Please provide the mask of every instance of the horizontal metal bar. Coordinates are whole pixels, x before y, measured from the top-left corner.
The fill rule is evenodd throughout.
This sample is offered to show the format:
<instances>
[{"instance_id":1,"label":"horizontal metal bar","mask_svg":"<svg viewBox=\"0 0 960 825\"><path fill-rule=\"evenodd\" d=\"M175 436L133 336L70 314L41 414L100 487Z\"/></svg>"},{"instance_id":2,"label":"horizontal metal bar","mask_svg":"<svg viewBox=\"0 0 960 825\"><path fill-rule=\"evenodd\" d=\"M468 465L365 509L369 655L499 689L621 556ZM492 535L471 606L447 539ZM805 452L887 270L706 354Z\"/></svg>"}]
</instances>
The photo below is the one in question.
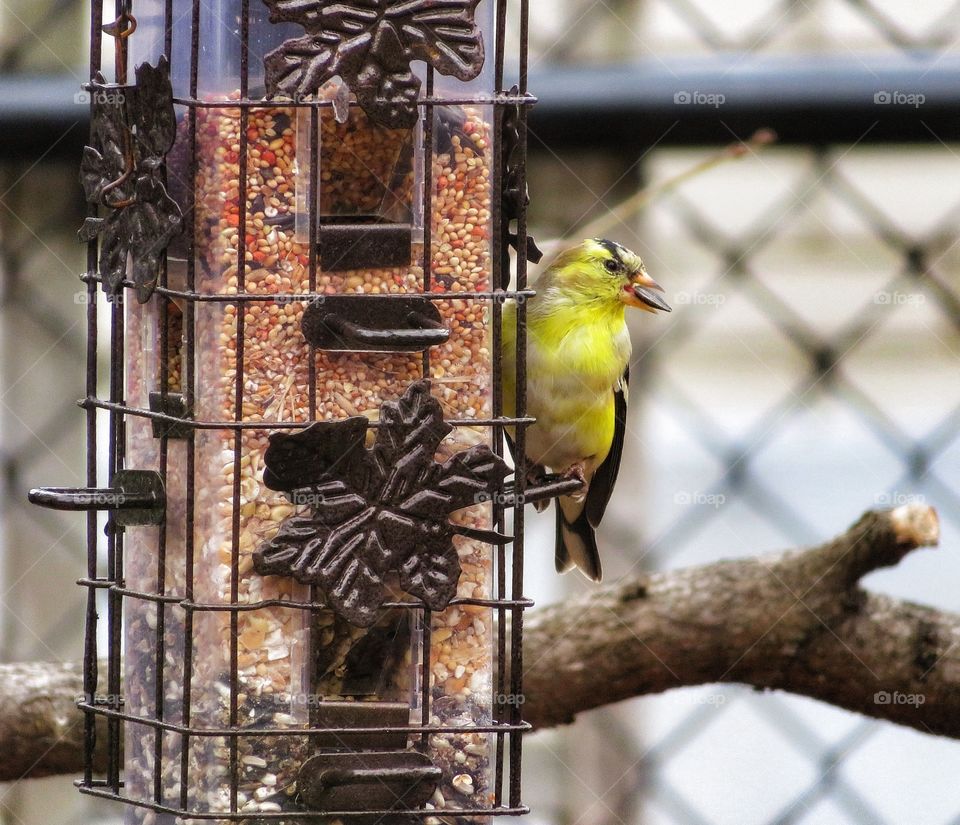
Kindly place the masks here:
<instances>
[{"instance_id":1,"label":"horizontal metal bar","mask_svg":"<svg viewBox=\"0 0 960 825\"><path fill-rule=\"evenodd\" d=\"M246 612L277 607L318 612L331 609L328 604L296 601L287 599L269 599L237 603L221 602L197 602L175 594L160 594L137 590L117 585L112 580L82 578L75 581L77 585L98 589L107 589L123 597L144 601L178 606L200 612ZM527 598L517 599L487 599L471 597L453 597L448 606L463 605L486 607L493 609L508 608L526 609L534 605L533 600ZM419 602L387 601L380 606L384 609L423 609L424 605Z\"/></svg>"},{"instance_id":2,"label":"horizontal metal bar","mask_svg":"<svg viewBox=\"0 0 960 825\"><path fill-rule=\"evenodd\" d=\"M103 778L92 778L88 784L85 780L75 780L73 784L83 792L88 792L83 789L98 788L112 788L114 784ZM119 787L121 788L125 788L125 783L121 780ZM110 798L120 798L118 797L114 797L110 794Z\"/></svg>"},{"instance_id":3,"label":"horizontal metal bar","mask_svg":"<svg viewBox=\"0 0 960 825\"><path fill-rule=\"evenodd\" d=\"M522 495L523 503L530 504L565 495L570 495L581 490L584 486L584 482L575 478L564 478L560 476L549 476L541 482L527 487ZM512 494L508 492L505 497L505 506L512 506L516 503Z\"/></svg>"},{"instance_id":4,"label":"horizontal metal bar","mask_svg":"<svg viewBox=\"0 0 960 825\"><path fill-rule=\"evenodd\" d=\"M62 487L43 487L31 489L27 495L30 503L52 509L64 511L97 511L148 508L162 503L162 499L153 491L148 490L135 493L125 493L114 488Z\"/></svg>"},{"instance_id":5,"label":"horizontal metal bar","mask_svg":"<svg viewBox=\"0 0 960 825\"><path fill-rule=\"evenodd\" d=\"M82 578L76 580L75 584L93 589L108 589L114 587L116 584L115 580L103 578Z\"/></svg>"},{"instance_id":6,"label":"horizontal metal bar","mask_svg":"<svg viewBox=\"0 0 960 825\"><path fill-rule=\"evenodd\" d=\"M119 527L161 524L164 518L166 500L163 479L156 471L126 468L115 471L111 488L95 488L47 487L30 489L28 496L30 503L60 511L111 511L111 524Z\"/></svg>"},{"instance_id":7,"label":"horizontal metal bar","mask_svg":"<svg viewBox=\"0 0 960 825\"><path fill-rule=\"evenodd\" d=\"M390 293L391 300L382 301L379 294L348 294L328 295L309 302L304 310L301 326L304 337L313 348L329 351L375 351L419 352L449 340L450 330L443 325L441 315L435 303L418 294L403 295L399 301Z\"/></svg>"},{"instance_id":8,"label":"horizontal metal bar","mask_svg":"<svg viewBox=\"0 0 960 825\"><path fill-rule=\"evenodd\" d=\"M89 138L89 96L83 92L77 78L72 75L42 76L19 76L6 74L0 78L0 155L5 158L56 158L77 161L83 146ZM76 186L65 188L65 192L74 195L79 204L83 199L82 189Z\"/></svg>"},{"instance_id":9,"label":"horizontal metal bar","mask_svg":"<svg viewBox=\"0 0 960 825\"><path fill-rule=\"evenodd\" d=\"M269 99L251 96L248 100L242 101L225 98L221 99L202 99L176 96L172 99L175 104L200 108L228 109L233 108L279 108L318 109L333 108L334 104L333 100L301 100L295 101L281 98ZM496 104L531 105L537 103L538 98L531 94L514 94L507 91L496 94L453 95L448 97L424 97L417 100L415 105L423 108L436 105L492 105ZM348 106L358 107L359 103L351 101Z\"/></svg>"},{"instance_id":10,"label":"horizontal metal bar","mask_svg":"<svg viewBox=\"0 0 960 825\"><path fill-rule=\"evenodd\" d=\"M270 821L287 820L329 822L331 818L353 820L359 818L379 817L385 822L400 815L397 810L358 811L334 811L326 812L308 811L254 812L246 811L234 813L214 812L197 812L124 796L105 789L101 783L85 784L79 782L75 785L81 793L122 802L129 805L193 820L242 821ZM500 806L485 808L462 809L446 808L439 812L444 817L522 816L529 813L529 807L521 805L513 807ZM436 817L438 810L402 810L402 817L424 819Z\"/></svg>"},{"instance_id":11,"label":"horizontal metal bar","mask_svg":"<svg viewBox=\"0 0 960 825\"><path fill-rule=\"evenodd\" d=\"M333 734L384 733L432 734L437 733L503 733L528 731L533 728L529 722L509 723L492 723L485 725L458 726L454 725L430 725L384 726L374 728L324 727L256 727L230 727L212 728L187 726L106 708L99 704L77 701L76 706L81 710L88 711L95 714L170 732L202 737L221 737L233 739L251 737L276 736L321 737Z\"/></svg>"},{"instance_id":12,"label":"horizontal metal bar","mask_svg":"<svg viewBox=\"0 0 960 825\"><path fill-rule=\"evenodd\" d=\"M393 344L399 346L405 346L414 351L422 351L430 347L446 342L450 336L450 331L445 328L426 329L412 328L402 328L386 330L379 330L361 326L341 318L329 317L321 322L336 336L342 339L346 345L343 349L351 352Z\"/></svg>"},{"instance_id":13,"label":"horizontal metal bar","mask_svg":"<svg viewBox=\"0 0 960 825\"><path fill-rule=\"evenodd\" d=\"M178 418L150 410L95 398L78 399L77 405L84 409L94 408L123 413L153 420L171 422L195 429L204 430L288 430L305 429L317 422L251 421L209 421ZM501 416L495 419L448 419L444 422L454 427L492 427L498 425L526 427L535 422L533 417L513 418ZM368 425L371 429L376 429L380 422L370 421Z\"/></svg>"},{"instance_id":14,"label":"horizontal metal bar","mask_svg":"<svg viewBox=\"0 0 960 825\"><path fill-rule=\"evenodd\" d=\"M628 65L551 67L530 77L540 101L530 114L531 152L535 153L545 144L551 147L591 147L632 151L649 145L724 144L738 136L744 140L760 128L773 128L781 143L798 144L960 141L960 55L929 51L883 55L819 54L776 56L729 53L700 58L648 58Z\"/></svg>"},{"instance_id":15,"label":"horizontal metal bar","mask_svg":"<svg viewBox=\"0 0 960 825\"><path fill-rule=\"evenodd\" d=\"M158 286L154 289L155 293L163 296L196 302L226 303L230 304L246 302L278 303L309 302L331 297L326 293L303 292L299 293L213 293L207 294L166 288ZM364 293L349 294L351 298L365 298L401 301L415 297L438 302L458 299L463 300L493 300L504 301L513 299L534 297L537 292L533 289L518 290L475 291L471 292L421 292L368 294ZM79 279L85 283L90 282L103 283L103 277L93 274L82 274ZM120 283L125 289L134 290L137 286L131 281L125 280Z\"/></svg>"},{"instance_id":16,"label":"horizontal metal bar","mask_svg":"<svg viewBox=\"0 0 960 825\"><path fill-rule=\"evenodd\" d=\"M814 53L778 56L729 53L694 58L663 55L616 66L564 66L541 64L531 71L529 82L539 101L530 111L531 152L536 154L544 143L555 149L590 146L621 151L639 146L729 143L733 132L744 138L760 127L774 128L783 143L793 144L910 142L927 143L960 139L960 55L921 49L913 52L876 55ZM74 76L2 77L0 83L0 151L6 157L38 157L42 154L75 160L87 139L89 108ZM906 103L874 103L874 95L883 92L925 96L917 109ZM693 93L724 96L723 104L695 103ZM689 103L674 103L674 96L684 91L692 96ZM425 101L456 104L462 98Z\"/></svg>"}]
</instances>

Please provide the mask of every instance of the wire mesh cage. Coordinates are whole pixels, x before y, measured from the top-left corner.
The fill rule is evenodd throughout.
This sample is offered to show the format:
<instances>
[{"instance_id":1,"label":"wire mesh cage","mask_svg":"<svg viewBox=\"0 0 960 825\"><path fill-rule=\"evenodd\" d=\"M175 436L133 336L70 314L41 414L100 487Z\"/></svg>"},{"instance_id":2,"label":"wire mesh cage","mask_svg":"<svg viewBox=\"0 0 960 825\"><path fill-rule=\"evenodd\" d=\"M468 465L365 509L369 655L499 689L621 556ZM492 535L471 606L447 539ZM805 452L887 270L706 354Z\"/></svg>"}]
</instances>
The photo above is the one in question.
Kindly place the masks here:
<instances>
[{"instance_id":1,"label":"wire mesh cage","mask_svg":"<svg viewBox=\"0 0 960 825\"><path fill-rule=\"evenodd\" d=\"M87 511L87 601L84 688L87 764L80 791L129 803L127 821L476 821L525 811L520 794L521 704L523 504L564 491L557 480L528 489L523 465L526 262L535 249L526 231L527 3L512 22L505 0L215 3L149 0L92 7L90 71L91 138L81 162L81 179L90 209L79 235L87 244L87 488L41 488L30 495L40 505ZM517 300L517 396L506 406L500 376L502 304ZM109 302L109 398L98 398L98 289ZM505 84L505 29L518 22L518 84ZM97 718L105 719L108 759L105 778L93 773ZM97 473L98 421L107 421L108 479ZM518 458L513 476L502 455L505 429L514 434ZM97 510L108 510L105 564L99 563ZM510 291L510 245L516 249L516 286ZM100 591L106 593L105 629L97 613ZM100 64L113 51L112 78Z\"/></svg>"}]
</instances>

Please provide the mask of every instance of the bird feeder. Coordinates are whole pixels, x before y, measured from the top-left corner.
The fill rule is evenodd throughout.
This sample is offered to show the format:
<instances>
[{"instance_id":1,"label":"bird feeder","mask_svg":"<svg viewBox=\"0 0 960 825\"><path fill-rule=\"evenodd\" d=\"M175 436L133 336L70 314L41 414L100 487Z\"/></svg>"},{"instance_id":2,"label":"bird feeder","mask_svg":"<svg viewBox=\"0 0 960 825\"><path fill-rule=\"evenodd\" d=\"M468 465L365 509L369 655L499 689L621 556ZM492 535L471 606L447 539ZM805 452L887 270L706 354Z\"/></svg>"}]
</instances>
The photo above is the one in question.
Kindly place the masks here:
<instances>
[{"instance_id":1,"label":"bird feeder","mask_svg":"<svg viewBox=\"0 0 960 825\"><path fill-rule=\"evenodd\" d=\"M221 821L475 822L525 811L520 795L521 687L523 502L561 492L560 487L526 490L522 458L513 476L503 458L504 430L510 427L524 452L523 306L519 303L517 418L505 418L499 364L502 301L526 297L526 258L538 255L525 226L526 2L520 8L517 87L504 88L506 0L150 1L104 9L93 1L90 83L91 134L80 176L89 209L80 236L88 245L87 487L32 490L38 504L87 511L87 607L84 670L87 768L79 790L128 803L128 822ZM102 313L109 313L109 395L98 396L98 332ZM107 774L93 771L97 736L106 738ZM107 473L97 472L102 423L106 428ZM509 292L510 246L516 247L517 288ZM97 510L107 510L105 541L99 537Z\"/></svg>"}]
</instances>

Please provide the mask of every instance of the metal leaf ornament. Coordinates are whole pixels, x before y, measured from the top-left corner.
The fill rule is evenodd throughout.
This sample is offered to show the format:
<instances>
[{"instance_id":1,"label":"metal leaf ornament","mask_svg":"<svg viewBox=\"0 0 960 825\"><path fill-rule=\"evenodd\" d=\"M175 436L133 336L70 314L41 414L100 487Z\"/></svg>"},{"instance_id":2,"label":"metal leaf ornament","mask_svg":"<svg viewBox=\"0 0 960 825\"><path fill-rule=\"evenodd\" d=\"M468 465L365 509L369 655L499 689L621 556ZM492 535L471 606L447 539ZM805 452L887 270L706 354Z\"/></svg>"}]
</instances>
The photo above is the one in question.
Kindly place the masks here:
<instances>
[{"instance_id":1,"label":"metal leaf ornament","mask_svg":"<svg viewBox=\"0 0 960 825\"><path fill-rule=\"evenodd\" d=\"M501 160L504 176L501 217L503 232L509 245L519 252L519 240L518 233L511 230L511 222L517 220L521 212L529 203L528 187L525 180L522 185L520 171L522 165L520 127L520 104L506 107L502 127ZM528 233L526 237L526 258L536 264L542 260L543 254L532 235ZM509 284L509 265L504 270L506 282L500 286L505 290ZM514 85L509 92L513 96L519 95L519 87Z\"/></svg>"},{"instance_id":2,"label":"metal leaf ornament","mask_svg":"<svg viewBox=\"0 0 960 825\"><path fill-rule=\"evenodd\" d=\"M266 455L265 484L272 489L286 491L294 503L309 504L309 512L287 518L274 538L261 545L254 554L254 568L262 575L285 575L322 588L331 607L352 624L364 627L373 624L386 597L385 577L395 571L401 588L433 610L443 610L456 593L461 567L453 540L455 533L498 544L508 537L449 523L449 513L491 498L510 471L505 462L485 445L474 446L440 463L434 459L439 446L453 427L444 421L439 403L430 394L428 380L413 383L399 400L382 404L373 447L365 447L369 420L359 415L339 422L319 422L296 434L273 434Z\"/></svg>"},{"instance_id":3,"label":"metal leaf ornament","mask_svg":"<svg viewBox=\"0 0 960 825\"><path fill-rule=\"evenodd\" d=\"M391 128L411 128L417 120L416 103L422 82L411 70L410 61L425 61L440 73L465 81L478 77L484 62L484 48L481 34L473 19L478 0L354 0L332 3L321 0L263 0L270 11L271 23L290 22L302 25L307 34L287 41L264 57L265 81L268 95L284 95L297 100L316 93L327 81L339 76L371 119Z\"/></svg>"},{"instance_id":4,"label":"metal leaf ornament","mask_svg":"<svg viewBox=\"0 0 960 825\"><path fill-rule=\"evenodd\" d=\"M128 256L132 264L132 277L139 302L147 301L156 286L163 252L173 237L182 230L181 210L168 194L163 179L164 158L174 143L176 127L168 62L162 56L155 67L145 63L136 68L136 86L107 85L100 74L91 85L92 103L91 143L84 148L80 178L87 202L108 209L107 217L88 217L78 233L81 241L87 242L99 237L99 269L105 291L112 296L120 293L127 271Z\"/></svg>"}]
</instances>

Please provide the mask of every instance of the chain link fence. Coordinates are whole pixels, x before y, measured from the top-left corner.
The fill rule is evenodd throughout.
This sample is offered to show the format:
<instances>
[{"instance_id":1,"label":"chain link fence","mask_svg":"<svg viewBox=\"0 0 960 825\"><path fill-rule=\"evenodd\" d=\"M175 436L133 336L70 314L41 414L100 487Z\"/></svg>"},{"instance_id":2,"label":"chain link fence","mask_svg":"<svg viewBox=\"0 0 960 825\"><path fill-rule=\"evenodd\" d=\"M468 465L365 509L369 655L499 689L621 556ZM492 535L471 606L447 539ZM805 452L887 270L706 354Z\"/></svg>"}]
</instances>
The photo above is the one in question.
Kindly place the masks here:
<instances>
[{"instance_id":1,"label":"chain link fence","mask_svg":"<svg viewBox=\"0 0 960 825\"><path fill-rule=\"evenodd\" d=\"M823 122L818 145L769 148L692 177L609 233L642 253L676 309L670 320L635 318L631 426L623 477L602 533L612 577L646 569L666 569L816 542L840 531L865 509L921 501L936 505L944 523L943 545L952 546L960 521L960 472L957 468L960 391L955 380L960 345L960 200L952 183L960 169L960 151L930 129L926 144L875 146L867 128L859 140L836 142ZM946 778L960 766L960 746L797 698L710 686L643 699L587 716L567 731L544 734L531 741L528 775L538 776L533 804L544 823L737 823L946 823L960 821L960 803ZM957 44L958 22L954 3L923 9L900 3L746 3L716 7L685 0L569 4L565 19L551 22L564 41L556 48L542 29L539 53L585 64L639 55L672 65L727 51L733 65L768 55L932 54L934 64ZM672 149L670 135L652 149L628 147L612 157L539 143L533 126L533 216L551 235L568 237L641 187L674 179L712 156L716 149ZM955 611L960 603L952 585L960 566L942 554L921 554L895 570L873 574L867 586ZM916 90L876 88L876 106L905 106L923 124L923 103ZM713 90L678 88L677 121L691 105L713 106L722 125L725 101L705 99ZM544 578L537 600L554 600L588 586L566 578L560 585ZM876 676L863 668L863 690L873 695Z\"/></svg>"},{"instance_id":2,"label":"chain link fence","mask_svg":"<svg viewBox=\"0 0 960 825\"><path fill-rule=\"evenodd\" d=\"M955 380L960 347L960 147L931 133L927 144L874 146L868 133L856 142L766 148L686 180L607 233L641 253L676 309L670 318L634 318L635 362L625 471L601 534L608 580L643 569L664 569L813 542L838 532L866 508L922 499L936 505L943 521L943 546L954 546L960 526L960 382ZM569 729L530 736L525 761L525 787L533 822L565 825L700 823L960 823L960 803L949 779L960 770L960 746L793 697L728 687L681 690L592 713ZM81 521L25 505L23 490L52 478L82 484L83 419L72 402L83 394L83 325L77 277L84 260L74 232L83 218L76 159L55 161L56 147L43 146L28 161L0 159L0 371L0 444L4 465L0 642L5 660L74 660L79 656L82 592L73 584L83 564ZM591 65L642 58L696 59L722 51L746 60L758 54L949 54L960 38L956 3L794 2L710 4L692 0L533 0L532 10L533 75L557 64ZM615 154L540 139L534 119L530 138L534 233L540 238L577 236L583 226L644 186L676 178L716 152L711 147L627 146ZM8 72L81 75L83 9L61 3L6 4L0 62ZM0 790L1 821L18 824L117 821L118 810L80 798L67 778L8 785ZM871 575L868 587L957 611L960 564L945 552L916 553L896 569ZM589 587L574 577L555 578L550 558L552 518L532 520L529 580L540 603ZM923 118L923 102L893 99L917 90L880 88L911 117ZM863 688L873 694L873 675L864 669Z\"/></svg>"}]
</instances>

